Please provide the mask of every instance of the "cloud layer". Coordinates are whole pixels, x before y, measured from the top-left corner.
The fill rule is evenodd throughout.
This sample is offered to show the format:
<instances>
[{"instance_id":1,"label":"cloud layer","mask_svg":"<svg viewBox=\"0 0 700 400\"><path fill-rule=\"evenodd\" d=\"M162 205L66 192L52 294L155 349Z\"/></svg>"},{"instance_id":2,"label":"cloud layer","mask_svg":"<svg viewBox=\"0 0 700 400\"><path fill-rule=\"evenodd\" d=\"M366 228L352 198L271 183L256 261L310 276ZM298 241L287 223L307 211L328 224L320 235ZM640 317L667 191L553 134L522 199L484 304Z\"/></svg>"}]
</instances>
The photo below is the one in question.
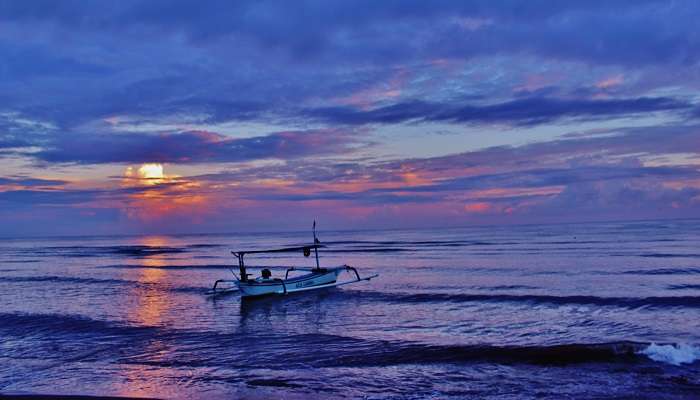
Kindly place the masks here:
<instances>
[{"instance_id":1,"label":"cloud layer","mask_svg":"<svg viewBox=\"0 0 700 400\"><path fill-rule=\"evenodd\" d=\"M292 159L308 156L333 154L346 151L354 140L349 134L331 130L277 132L258 137L235 139L211 132L199 131L153 134L131 133L122 133L78 135L62 140L57 140L45 149L30 155L36 159L49 163L101 164L108 163L215 163L238 162L260 159Z\"/></svg>"},{"instance_id":2,"label":"cloud layer","mask_svg":"<svg viewBox=\"0 0 700 400\"><path fill-rule=\"evenodd\" d=\"M579 99L563 99L539 97L531 97L496 104L480 105L467 105L428 103L419 101L405 102L368 110L360 110L349 107L341 107L321 108L308 111L309 115L331 123L342 124L393 124L405 122L444 122L473 124L508 123L519 125L541 124L565 118L584 119L597 119L673 110L684 110L690 108L689 104L669 98L603 99L599 100Z\"/></svg>"}]
</instances>

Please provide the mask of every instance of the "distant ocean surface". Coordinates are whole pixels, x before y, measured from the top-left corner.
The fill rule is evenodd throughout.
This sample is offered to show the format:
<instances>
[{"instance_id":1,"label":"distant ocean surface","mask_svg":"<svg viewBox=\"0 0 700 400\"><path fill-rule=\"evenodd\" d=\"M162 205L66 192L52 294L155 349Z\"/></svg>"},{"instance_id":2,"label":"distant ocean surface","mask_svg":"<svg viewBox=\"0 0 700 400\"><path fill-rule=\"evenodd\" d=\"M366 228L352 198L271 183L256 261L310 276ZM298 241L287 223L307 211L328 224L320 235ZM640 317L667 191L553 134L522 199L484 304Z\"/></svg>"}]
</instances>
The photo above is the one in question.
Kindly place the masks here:
<instances>
[{"instance_id":1,"label":"distant ocean surface","mask_svg":"<svg viewBox=\"0 0 700 400\"><path fill-rule=\"evenodd\" d=\"M0 239L0 393L37 393L142 396L170 398L366 398L370 399L533 398L594 398L627 397L657 399L700 398L700 221L643 222L348 232L319 231L319 239L329 247L320 252L322 266L352 265L364 275L380 273L375 280L317 292L243 302L236 294L212 299L204 295L216 279L233 277L228 269L236 264L229 251L270 248L310 243L311 232L262 234ZM251 266L313 265L302 253L246 258Z\"/></svg>"}]
</instances>

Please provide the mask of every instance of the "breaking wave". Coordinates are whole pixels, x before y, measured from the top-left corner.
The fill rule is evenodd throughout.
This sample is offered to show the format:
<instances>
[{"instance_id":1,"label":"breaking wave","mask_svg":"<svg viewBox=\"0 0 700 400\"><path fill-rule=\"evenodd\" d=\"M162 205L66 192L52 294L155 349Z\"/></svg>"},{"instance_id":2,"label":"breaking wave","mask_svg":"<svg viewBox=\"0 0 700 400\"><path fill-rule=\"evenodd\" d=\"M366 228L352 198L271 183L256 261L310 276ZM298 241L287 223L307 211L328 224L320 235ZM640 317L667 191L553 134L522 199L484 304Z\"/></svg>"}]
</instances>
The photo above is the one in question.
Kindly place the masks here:
<instances>
[{"instance_id":1,"label":"breaking wave","mask_svg":"<svg viewBox=\"0 0 700 400\"><path fill-rule=\"evenodd\" d=\"M383 366L399 364L430 363L472 363L476 362L499 363L517 363L562 365L592 362L629 362L638 360L638 353L648 345L642 343L630 342L616 342L597 344L570 344L547 346L499 346L465 345L445 346L414 344L402 344L384 343L374 346L364 353L351 355L342 355L331 361L327 361L328 366Z\"/></svg>"},{"instance_id":2,"label":"breaking wave","mask_svg":"<svg viewBox=\"0 0 700 400\"><path fill-rule=\"evenodd\" d=\"M690 364L700 360L700 347L687 344L664 344L660 345L652 343L640 352L655 361L662 362L678 366L685 364Z\"/></svg>"},{"instance_id":3,"label":"breaking wave","mask_svg":"<svg viewBox=\"0 0 700 400\"><path fill-rule=\"evenodd\" d=\"M653 361L676 365L691 364L700 360L700 347L692 344L661 344L624 341L605 343L579 343L551 345L516 346L476 345L438 345L401 341L373 340L327 334L293 334L289 335L257 334L242 338L239 333L228 333L171 329L163 327L133 326L111 321L97 320L76 315L0 313L0 332L6 337L17 336L50 337L52 341L71 340L78 333L83 340L94 338L133 344L166 341L173 346L165 358L159 347L149 351L148 346L105 348L103 355L127 363L160 366L213 367L278 368L369 367L408 364L466 364L470 363L527 364L561 366L585 363L624 363ZM238 345L243 338L256 345L254 347ZM230 351L223 353L211 342L226 347ZM255 382L263 385L267 382ZM309 348L315 349L311 354Z\"/></svg>"}]
</instances>

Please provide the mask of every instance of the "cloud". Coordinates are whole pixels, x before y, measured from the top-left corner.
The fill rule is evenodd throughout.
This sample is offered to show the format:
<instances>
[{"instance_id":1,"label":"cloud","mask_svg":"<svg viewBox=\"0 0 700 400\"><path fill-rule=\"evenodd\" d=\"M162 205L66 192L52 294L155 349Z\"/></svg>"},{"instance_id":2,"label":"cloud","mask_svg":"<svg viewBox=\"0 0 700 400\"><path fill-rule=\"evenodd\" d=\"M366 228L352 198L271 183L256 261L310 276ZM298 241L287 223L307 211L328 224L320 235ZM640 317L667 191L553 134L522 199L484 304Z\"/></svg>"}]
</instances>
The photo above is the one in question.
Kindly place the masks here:
<instances>
[{"instance_id":1,"label":"cloud","mask_svg":"<svg viewBox=\"0 0 700 400\"><path fill-rule=\"evenodd\" d=\"M31 3L3 2L0 14L8 23L46 23L87 34L103 31L120 33L123 37L136 33L152 38L165 35L181 35L200 45L229 39L243 48L257 45L261 50L282 52L296 59L339 59L345 62L362 58L377 62L395 60L404 62L416 57L435 56L469 57L476 54L524 51L568 59L581 59L617 63L692 62L697 59L698 38L686 34L693 26L698 4L691 1L668 2L654 1L587 2L583 5L565 1L555 5L548 2L499 2L477 1L467 2L436 1L429 4L418 1L388 2L309 2L293 5L283 1L214 1L203 4L191 1L118 2L107 7L96 2Z\"/></svg>"},{"instance_id":2,"label":"cloud","mask_svg":"<svg viewBox=\"0 0 700 400\"><path fill-rule=\"evenodd\" d=\"M640 198L654 199L655 207L639 208L639 216L657 209L689 210L697 207L695 187L700 187L700 169L697 164L685 164L685 159L677 159L674 164L658 165L643 160L686 153L696 148L700 137L700 128L692 126L630 128L590 137L552 141L512 147L503 146L439 157L407 159L374 163L290 161L277 165L239 169L235 171L189 177L195 181L218 184L225 181L248 182L244 198L264 202L279 201L301 203L323 201L335 201L379 207L404 204L468 204L489 203L491 207L481 207L479 214L508 213L514 216L527 215L526 210L551 201L564 207L558 197L567 196L578 188L587 192L600 187L627 187L626 193ZM288 182L288 186L283 185L267 186L254 183L277 180ZM569 212L576 209L576 198L568 200ZM607 208L614 209L612 200ZM642 198L636 191L645 192ZM655 196L662 192L669 196ZM418 178L409 180L409 174ZM541 209L540 217L547 213Z\"/></svg>"},{"instance_id":3,"label":"cloud","mask_svg":"<svg viewBox=\"0 0 700 400\"><path fill-rule=\"evenodd\" d=\"M36 186L59 186L64 185L68 183L68 181L60 180L42 179L38 178L24 177L0 177L0 186L4 185L19 186L29 187Z\"/></svg>"},{"instance_id":4,"label":"cloud","mask_svg":"<svg viewBox=\"0 0 700 400\"><path fill-rule=\"evenodd\" d=\"M39 144L40 141L50 129L49 125L40 121L36 121L14 112L0 112L0 149L8 149L28 147Z\"/></svg>"},{"instance_id":5,"label":"cloud","mask_svg":"<svg viewBox=\"0 0 700 400\"><path fill-rule=\"evenodd\" d=\"M317 130L313 131L290 131L273 133L269 135L249 138L235 139L220 134L203 131L192 131L168 134L117 133L109 134L75 135L54 138L54 144L31 155L42 162L59 163L95 164L114 163L143 163L147 162L168 163L238 162L262 159L292 159L312 155L325 155L347 152L356 139L345 132L333 130Z\"/></svg>"},{"instance_id":6,"label":"cloud","mask_svg":"<svg viewBox=\"0 0 700 400\"><path fill-rule=\"evenodd\" d=\"M460 225L467 223L557 222L573 220L658 218L700 216L700 168L685 158L673 159L673 155L695 149L700 133L697 126L674 126L625 129L592 136L515 146L503 146L439 157L415 158L385 161L335 158L283 159L263 164L241 162L221 172L183 177L159 184L145 186L124 180L118 189L75 189L60 187L62 182L25 177L7 177L0 182L15 186L24 183L25 189L0 192L4 218L14 221L29 210L59 218L57 210L65 209L64 215L75 216L79 209L98 215L96 225L122 217L121 226L167 226L169 220L185 220L198 230L224 229L217 215L235 215L246 221L260 220L259 226L272 226L269 209L291 209L295 216L285 216L287 222L320 215L340 226L381 226L385 224L404 226L431 224ZM672 164L657 164L643 160L669 156ZM206 140L232 140L219 135L204 134ZM165 145L163 152L173 157L180 153ZM211 159L218 155L205 152L199 159ZM193 143L185 141L180 144L196 147L199 138ZM119 215L108 214L106 210L119 210Z\"/></svg>"},{"instance_id":7,"label":"cloud","mask_svg":"<svg viewBox=\"0 0 700 400\"><path fill-rule=\"evenodd\" d=\"M644 178L700 179L700 172L697 168L685 167L628 167L618 164L606 165L608 166L597 165L550 169L525 169L520 171L496 174L484 174L475 176L446 179L442 179L439 183L431 185L424 185L399 189L402 191L432 193L447 191L477 190L493 188L528 188L554 186L563 186L586 182L597 182L613 180L627 180ZM372 189L376 192L394 191L397 189Z\"/></svg>"},{"instance_id":8,"label":"cloud","mask_svg":"<svg viewBox=\"0 0 700 400\"><path fill-rule=\"evenodd\" d=\"M663 125L601 130L594 136L546 141L518 146L496 146L478 150L437 157L407 160L391 164L391 167L397 169L407 165L422 171L429 171L436 174L451 174L457 168L479 167L484 168L496 167L500 170L524 170L528 168L562 166L584 166L595 162L616 164L626 157L632 157L635 166L639 164L638 157L645 156L649 157L689 153L697 154L697 150L700 146L700 125Z\"/></svg>"},{"instance_id":9,"label":"cloud","mask_svg":"<svg viewBox=\"0 0 700 400\"><path fill-rule=\"evenodd\" d=\"M623 186L631 182L638 182L637 191L656 190L660 183L666 180L700 180L700 172L696 168L680 167L647 167L627 168L618 164L604 166L590 166L553 169L536 169L500 174L484 174L475 176L440 179L437 183L417 186L407 186L398 180L393 186L376 188L369 184L367 189L347 191L341 189L334 191L320 191L309 188L303 193L290 193L280 188L275 189L250 187L242 197L257 201L289 201L293 202L342 201L368 205L433 204L446 201L451 203L464 201L471 205L473 202L501 204L497 207L483 208L480 212L503 210L535 199L539 202L555 198L567 193L567 188L582 187L589 185L602 185ZM666 193L677 193L675 189L665 188ZM697 195L697 191L684 192L693 196ZM655 196L659 202L668 198ZM682 204L689 205L688 197ZM576 209L575 204L570 204L571 209ZM323 188L322 184L316 188Z\"/></svg>"},{"instance_id":10,"label":"cloud","mask_svg":"<svg viewBox=\"0 0 700 400\"><path fill-rule=\"evenodd\" d=\"M577 174L583 178L590 177L597 179L618 176L622 178L646 174L662 176L686 175L696 170L698 165L644 166L641 157L659 157L686 154L697 154L696 149L700 148L700 125L669 125L597 130L592 136L564 135L562 139L539 142L517 146L497 146L442 156L381 161L360 160L346 161L289 160L280 165L258 167L216 174L201 175L197 178L217 180L238 179L245 175L258 179L282 178L287 179L297 178L306 181L339 182L366 179L380 183L395 182L398 188L407 186L401 175L407 172L416 172L431 177L439 182L446 179L458 179L460 175L479 176L492 182L510 183L516 173L528 174L536 170L547 175L551 181L564 179L561 173Z\"/></svg>"},{"instance_id":11,"label":"cloud","mask_svg":"<svg viewBox=\"0 0 700 400\"><path fill-rule=\"evenodd\" d=\"M122 1L108 6L91 1L31 2L0 2L0 56L8 60L0 74L0 112L7 110L54 125L63 134L86 133L80 128L109 117L123 117L157 124L188 125L190 130L216 130L207 124L232 122L286 123L285 130L304 130L319 121L352 125L401 123L411 121L487 124L491 123L534 124L570 119L616 117L654 111L674 111L686 106L682 100L655 95L653 89L686 85L700 51L700 41L693 33L698 5L693 2L635 1L550 4L539 2L421 2L308 2L297 6L283 1L199 2ZM591 100L585 90L606 77L625 75L624 85L635 85L635 79L646 82L647 67L661 64L665 79L639 93L625 87L613 92L621 98ZM555 70L562 75L560 93L571 93L571 98L556 98L552 92L536 92L541 96L519 97L513 91L532 70ZM39 131L4 137L0 128L0 148L23 147L43 140ZM336 104L362 92L375 93L365 110L320 105ZM400 90L382 90L400 71L403 78ZM463 98L492 99L490 104L464 104ZM607 69L611 64L637 73ZM575 60L575 68L561 60Z\"/></svg>"},{"instance_id":12,"label":"cloud","mask_svg":"<svg viewBox=\"0 0 700 400\"><path fill-rule=\"evenodd\" d=\"M22 208L46 205L70 205L85 204L98 199L98 196L103 192L95 190L10 190L0 192L0 202L5 203L15 203L17 207Z\"/></svg>"},{"instance_id":13,"label":"cloud","mask_svg":"<svg viewBox=\"0 0 700 400\"><path fill-rule=\"evenodd\" d=\"M349 107L331 107L308 110L308 115L331 123L350 124L391 124L411 121L426 122L444 122L482 124L499 123L512 123L520 125L540 124L566 118L591 119L607 117L625 116L649 112L688 109L690 105L681 101L669 98L646 98L599 100L575 99L538 98L535 97L488 105L458 105L430 103L419 101L400 103L367 111Z\"/></svg>"},{"instance_id":14,"label":"cloud","mask_svg":"<svg viewBox=\"0 0 700 400\"><path fill-rule=\"evenodd\" d=\"M318 192L302 194L275 193L268 190L254 190L242 195L243 198L258 201L308 202L331 201L341 201L352 202L358 204L374 204L372 205L385 204L420 203L434 203L439 200L441 196L438 191L432 192L429 196L401 193L403 194L389 193L397 190L393 190L386 193L381 193L374 191L350 192Z\"/></svg>"},{"instance_id":15,"label":"cloud","mask_svg":"<svg viewBox=\"0 0 700 400\"><path fill-rule=\"evenodd\" d=\"M30 142L14 136L12 135L8 135L0 134L0 149L7 149L27 147L31 146Z\"/></svg>"},{"instance_id":16,"label":"cloud","mask_svg":"<svg viewBox=\"0 0 700 400\"><path fill-rule=\"evenodd\" d=\"M572 210L589 215L589 220L653 219L654 218L691 218L700 216L700 189L691 187L677 189L666 187L658 182L645 182L633 181L603 182L582 182L569 185L557 196L552 197L545 202L536 205L527 211L532 217L553 220L564 218L571 219Z\"/></svg>"}]
</instances>

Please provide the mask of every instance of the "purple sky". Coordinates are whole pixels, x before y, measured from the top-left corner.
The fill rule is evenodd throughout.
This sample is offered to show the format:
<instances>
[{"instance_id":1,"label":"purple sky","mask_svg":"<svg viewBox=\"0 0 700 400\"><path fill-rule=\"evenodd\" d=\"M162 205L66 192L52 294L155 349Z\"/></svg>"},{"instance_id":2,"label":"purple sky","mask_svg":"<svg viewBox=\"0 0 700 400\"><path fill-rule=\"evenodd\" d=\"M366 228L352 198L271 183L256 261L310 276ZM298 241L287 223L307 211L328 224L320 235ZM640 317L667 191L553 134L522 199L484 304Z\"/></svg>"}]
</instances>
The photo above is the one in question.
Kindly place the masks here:
<instances>
[{"instance_id":1,"label":"purple sky","mask_svg":"<svg viewBox=\"0 0 700 400\"><path fill-rule=\"evenodd\" d=\"M211 232L306 229L315 217L324 229L478 225L700 217L700 15L700 3L693 1L352 1L0 1L0 235Z\"/></svg>"}]
</instances>

